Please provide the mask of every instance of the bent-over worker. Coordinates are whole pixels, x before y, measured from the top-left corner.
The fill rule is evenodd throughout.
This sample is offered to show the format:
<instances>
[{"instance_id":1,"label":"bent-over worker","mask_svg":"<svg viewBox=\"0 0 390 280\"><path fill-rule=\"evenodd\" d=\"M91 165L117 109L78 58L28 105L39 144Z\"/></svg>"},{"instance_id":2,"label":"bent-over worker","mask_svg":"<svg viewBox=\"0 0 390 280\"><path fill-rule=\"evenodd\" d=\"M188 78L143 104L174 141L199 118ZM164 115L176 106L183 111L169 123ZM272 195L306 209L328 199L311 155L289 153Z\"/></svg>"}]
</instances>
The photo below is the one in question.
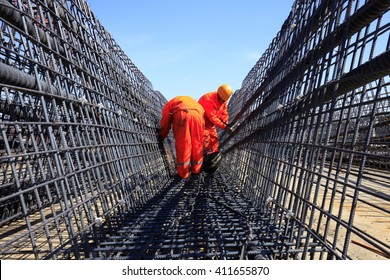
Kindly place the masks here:
<instances>
[{"instance_id":1,"label":"bent-over worker","mask_svg":"<svg viewBox=\"0 0 390 280\"><path fill-rule=\"evenodd\" d=\"M196 174L200 173L203 161L203 151L204 119L204 108L195 100L188 96L178 96L166 103L163 109L160 124L160 130L159 134L160 140L165 140L172 126L172 128L175 140L176 160L178 175L183 178L188 178L191 173Z\"/></svg>"}]
</instances>

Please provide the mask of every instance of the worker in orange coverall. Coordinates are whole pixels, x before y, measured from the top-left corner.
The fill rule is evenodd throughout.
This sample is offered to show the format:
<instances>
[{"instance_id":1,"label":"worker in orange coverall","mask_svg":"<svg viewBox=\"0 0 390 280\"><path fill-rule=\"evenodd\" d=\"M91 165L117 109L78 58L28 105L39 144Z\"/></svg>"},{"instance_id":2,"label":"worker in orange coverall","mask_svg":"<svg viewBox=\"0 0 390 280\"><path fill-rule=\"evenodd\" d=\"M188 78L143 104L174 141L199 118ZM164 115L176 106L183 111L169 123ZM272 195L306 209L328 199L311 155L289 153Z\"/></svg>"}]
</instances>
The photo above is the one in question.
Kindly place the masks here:
<instances>
[{"instance_id":1,"label":"worker in orange coverall","mask_svg":"<svg viewBox=\"0 0 390 280\"><path fill-rule=\"evenodd\" d=\"M231 128L228 124L229 116L228 118L227 102L233 92L231 86L227 84L224 84L219 87L217 91L207 93L200 98L198 102L202 105L205 111L205 129L204 133L203 144L204 154L207 155L219 152L219 143L217 131L216 126L223 130L227 131L229 133L233 132Z\"/></svg>"},{"instance_id":2,"label":"worker in orange coverall","mask_svg":"<svg viewBox=\"0 0 390 280\"><path fill-rule=\"evenodd\" d=\"M176 158L177 169L178 175L182 178L188 178L191 173L196 174L200 173L203 161L203 151L204 119L204 109L197 101L190 97L186 96L178 96L169 101L163 108L159 135L160 140L165 140L172 126L172 128L175 140Z\"/></svg>"}]
</instances>

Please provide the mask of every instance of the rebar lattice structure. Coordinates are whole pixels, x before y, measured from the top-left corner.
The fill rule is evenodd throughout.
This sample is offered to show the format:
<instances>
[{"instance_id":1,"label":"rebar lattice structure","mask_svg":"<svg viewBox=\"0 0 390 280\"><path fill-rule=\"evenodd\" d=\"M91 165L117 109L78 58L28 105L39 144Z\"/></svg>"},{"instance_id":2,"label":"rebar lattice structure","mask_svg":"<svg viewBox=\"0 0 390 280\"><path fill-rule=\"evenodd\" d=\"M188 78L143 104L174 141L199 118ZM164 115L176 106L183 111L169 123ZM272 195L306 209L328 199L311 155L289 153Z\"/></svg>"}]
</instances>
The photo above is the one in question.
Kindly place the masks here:
<instances>
[{"instance_id":1,"label":"rebar lattice structure","mask_svg":"<svg viewBox=\"0 0 390 280\"><path fill-rule=\"evenodd\" d=\"M87 234L103 223L117 217L122 211L133 208L155 195L173 173L174 164L169 144L165 149L157 142L156 131L158 129L162 106L166 100L159 92L153 90L152 85L125 54L89 9L85 1L10 1L0 0L1 43L0 48L0 122L0 160L1 164L0 183L0 241L0 258L55 258L66 251L68 258L80 258L79 246Z\"/></svg>"},{"instance_id":2,"label":"rebar lattice structure","mask_svg":"<svg viewBox=\"0 0 390 280\"><path fill-rule=\"evenodd\" d=\"M280 31L229 101L229 111L234 133L220 135L222 164L214 173L203 172L187 181L176 179L173 138L158 143L157 133L162 108L166 100L132 62L96 18L84 0L0 0L0 232L0 259L385 259L390 257L390 94L388 90L390 69L390 0L296 0Z\"/></svg>"},{"instance_id":3,"label":"rebar lattice structure","mask_svg":"<svg viewBox=\"0 0 390 280\"><path fill-rule=\"evenodd\" d=\"M247 75L240 90L235 93L229 104L229 112L236 130L234 135L224 136L225 159L234 174L238 174L240 183L262 212L266 213L280 229L290 228L288 235L300 258L340 259L358 258L356 251L365 250L363 258L369 258L370 254L389 258L390 214L390 94L389 90L390 56L389 46L390 24L389 1L296 1L287 20L264 54ZM314 242L324 251L316 255L309 251Z\"/></svg>"}]
</instances>

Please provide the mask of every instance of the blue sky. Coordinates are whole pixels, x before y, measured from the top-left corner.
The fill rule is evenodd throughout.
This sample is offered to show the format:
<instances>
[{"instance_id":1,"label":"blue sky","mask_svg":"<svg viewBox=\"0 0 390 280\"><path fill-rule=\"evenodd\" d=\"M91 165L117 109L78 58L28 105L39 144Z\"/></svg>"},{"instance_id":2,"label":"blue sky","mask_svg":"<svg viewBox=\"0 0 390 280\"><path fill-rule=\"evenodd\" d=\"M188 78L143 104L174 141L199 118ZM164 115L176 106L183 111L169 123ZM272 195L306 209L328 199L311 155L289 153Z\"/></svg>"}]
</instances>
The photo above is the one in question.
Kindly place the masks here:
<instances>
[{"instance_id":1,"label":"blue sky","mask_svg":"<svg viewBox=\"0 0 390 280\"><path fill-rule=\"evenodd\" d=\"M216 90L220 84L229 83L235 91L239 89L245 77L263 53L280 30L283 23L290 13L294 0L191 0L187 1L171 0L88 0L90 7L97 18L120 46L127 55L152 83L154 90L159 90L168 100L179 95L187 95L197 99L205 93Z\"/></svg>"}]
</instances>

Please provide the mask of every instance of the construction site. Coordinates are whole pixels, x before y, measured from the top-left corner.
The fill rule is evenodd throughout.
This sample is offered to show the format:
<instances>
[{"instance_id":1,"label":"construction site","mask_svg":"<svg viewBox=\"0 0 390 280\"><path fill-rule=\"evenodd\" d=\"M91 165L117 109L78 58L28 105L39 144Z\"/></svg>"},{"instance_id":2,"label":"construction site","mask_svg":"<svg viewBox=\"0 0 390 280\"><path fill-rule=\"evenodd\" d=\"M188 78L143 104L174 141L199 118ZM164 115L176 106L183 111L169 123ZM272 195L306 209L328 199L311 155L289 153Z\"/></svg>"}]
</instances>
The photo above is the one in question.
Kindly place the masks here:
<instances>
[{"instance_id":1,"label":"construction site","mask_svg":"<svg viewBox=\"0 0 390 280\"><path fill-rule=\"evenodd\" d=\"M168 101L137 67L100 22L84 0L0 0L0 260L349 260L387 260L390 256L390 0L296 0L279 31L229 100L228 107L233 133L219 133L222 160L218 169L187 180L179 180L176 175L175 148L172 133L163 143L157 138L163 105Z\"/></svg>"}]
</instances>

